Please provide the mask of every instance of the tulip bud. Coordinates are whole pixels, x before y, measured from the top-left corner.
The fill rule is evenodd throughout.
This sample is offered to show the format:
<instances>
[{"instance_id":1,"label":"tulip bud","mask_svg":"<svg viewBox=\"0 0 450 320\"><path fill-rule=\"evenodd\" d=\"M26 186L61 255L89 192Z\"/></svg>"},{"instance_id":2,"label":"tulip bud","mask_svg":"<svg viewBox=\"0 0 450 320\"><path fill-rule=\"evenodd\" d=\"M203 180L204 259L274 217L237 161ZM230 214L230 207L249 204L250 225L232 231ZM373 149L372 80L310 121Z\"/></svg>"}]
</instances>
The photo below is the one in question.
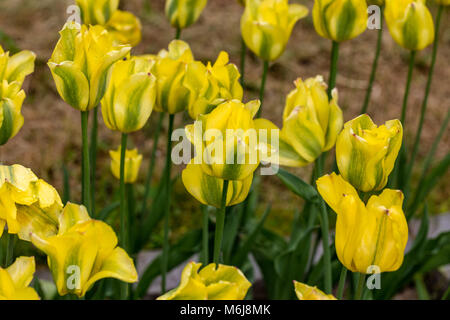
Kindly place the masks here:
<instances>
[{"instance_id":1,"label":"tulip bud","mask_svg":"<svg viewBox=\"0 0 450 320\"><path fill-rule=\"evenodd\" d=\"M145 125L149 118L153 109L156 97L156 79L150 72L152 62L147 59L135 57L130 60L120 61L113 65L109 78L109 83L104 97L101 102L101 108L103 117L105 124L109 129L126 133L133 132L139 130Z\"/></svg>"},{"instance_id":2,"label":"tulip bud","mask_svg":"<svg viewBox=\"0 0 450 320\"><path fill-rule=\"evenodd\" d=\"M169 20L170 24L175 28L183 29L188 27L197 21L207 3L207 0L166 0L165 11L166 16Z\"/></svg>"},{"instance_id":3,"label":"tulip bud","mask_svg":"<svg viewBox=\"0 0 450 320\"><path fill-rule=\"evenodd\" d=\"M284 51L292 32L294 26L298 20L307 16L308 10L305 6L297 4L288 4L288 0L246 0L245 10L241 19L241 30L242 36L248 48L265 61L272 61L277 59Z\"/></svg>"},{"instance_id":4,"label":"tulip bud","mask_svg":"<svg viewBox=\"0 0 450 320\"><path fill-rule=\"evenodd\" d=\"M295 291L297 296L299 300L337 300L334 296L330 294L326 294L322 291L320 290L316 287L312 287L303 283L298 282L294 280Z\"/></svg>"},{"instance_id":5,"label":"tulip bud","mask_svg":"<svg viewBox=\"0 0 450 320\"><path fill-rule=\"evenodd\" d=\"M313 20L316 31L322 37L338 42L340 42L352 39L364 32L367 27L368 16L366 0L315 0L313 10Z\"/></svg>"},{"instance_id":6,"label":"tulip bud","mask_svg":"<svg viewBox=\"0 0 450 320\"><path fill-rule=\"evenodd\" d=\"M63 100L76 109L83 111L89 110L97 106L104 95L107 85L108 73L112 65L119 60L127 56L131 48L130 46L114 45L114 41L110 34L101 26L82 26L72 23L65 25L64 29L60 32L61 36L48 63L54 79L58 91Z\"/></svg>"},{"instance_id":7,"label":"tulip bud","mask_svg":"<svg viewBox=\"0 0 450 320\"><path fill-rule=\"evenodd\" d=\"M0 145L4 145L7 141L16 135L23 125L24 119L21 113L22 104L25 98L25 92L21 90L21 86L19 82L8 83L5 79L0 85Z\"/></svg>"},{"instance_id":8,"label":"tulip bud","mask_svg":"<svg viewBox=\"0 0 450 320\"><path fill-rule=\"evenodd\" d=\"M142 28L140 20L133 14L129 12L125 12L120 10L114 12L111 18L105 26L105 27L114 39L118 44L127 45L127 44L133 47L137 46L140 43L142 36L141 30Z\"/></svg>"},{"instance_id":9,"label":"tulip bud","mask_svg":"<svg viewBox=\"0 0 450 320\"><path fill-rule=\"evenodd\" d=\"M105 25L111 18L118 8L119 4L119 0L76 0L76 4L80 7L83 24L90 25Z\"/></svg>"},{"instance_id":10,"label":"tulip bud","mask_svg":"<svg viewBox=\"0 0 450 320\"><path fill-rule=\"evenodd\" d=\"M174 114L185 110L189 104L190 98L190 90L184 86L184 83L188 64L194 61L191 49L186 42L179 40L174 40L169 45L169 51L162 50L155 59L155 63L152 69L152 73L156 76L157 82L157 95L155 107L155 110L159 112L166 112L170 114Z\"/></svg>"},{"instance_id":11,"label":"tulip bud","mask_svg":"<svg viewBox=\"0 0 450 320\"><path fill-rule=\"evenodd\" d=\"M244 274L236 267L212 263L199 270L202 264L200 263L191 262L186 265L182 272L180 283L178 287L157 298L157 300L243 300L252 284L246 278Z\"/></svg>"},{"instance_id":12,"label":"tulip bud","mask_svg":"<svg viewBox=\"0 0 450 320\"><path fill-rule=\"evenodd\" d=\"M142 160L142 154L139 154L137 149L128 150L127 148L125 155L125 170L124 179L125 183L131 184L136 182L141 164ZM111 172L113 173L114 177L120 180L120 166L121 146L115 151L111 150L109 151L111 159Z\"/></svg>"},{"instance_id":13,"label":"tulip bud","mask_svg":"<svg viewBox=\"0 0 450 320\"><path fill-rule=\"evenodd\" d=\"M338 136L336 144L336 159L339 170L345 180L349 181L356 189L366 192L380 190L387 184L388 178L393 168L402 143L403 130L400 120L391 120L378 127L374 124L369 116L364 114L346 123L343 130Z\"/></svg>"},{"instance_id":14,"label":"tulip bud","mask_svg":"<svg viewBox=\"0 0 450 320\"><path fill-rule=\"evenodd\" d=\"M189 163L182 173L182 182L189 193L200 202L205 205L213 206L217 208L221 208L221 203L224 180L206 174L203 172L200 164ZM230 206L238 204L242 202L246 199L250 189L253 178L253 175L249 175L246 179L242 180L230 181L227 194L226 206Z\"/></svg>"},{"instance_id":15,"label":"tulip bud","mask_svg":"<svg viewBox=\"0 0 450 320\"><path fill-rule=\"evenodd\" d=\"M188 137L193 144L196 151L196 157L193 162L201 165L204 172L209 175L218 178L226 180L243 180L250 176L256 169L259 165L258 142L257 134L253 118L260 106L260 101L253 101L245 105L241 102L237 100L231 100L221 104L209 114L200 116L194 124L186 126L186 133Z\"/></svg>"},{"instance_id":16,"label":"tulip bud","mask_svg":"<svg viewBox=\"0 0 450 320\"><path fill-rule=\"evenodd\" d=\"M9 52L5 52L0 44L0 83L5 80L9 83L16 82L21 86L26 76L30 74L34 71L34 64L36 56L33 52L26 50L20 52L10 57Z\"/></svg>"},{"instance_id":17,"label":"tulip bud","mask_svg":"<svg viewBox=\"0 0 450 320\"><path fill-rule=\"evenodd\" d=\"M432 16L426 5L425 0L405 0L401 1L395 0L386 0L386 7L384 12L387 25L391 35L396 42L405 49L416 51L424 49L434 41L434 25Z\"/></svg>"},{"instance_id":18,"label":"tulip bud","mask_svg":"<svg viewBox=\"0 0 450 320\"><path fill-rule=\"evenodd\" d=\"M5 269L0 267L0 300L39 300L40 298L35 289L29 286L33 278L35 271L35 261L34 257L18 257L12 265Z\"/></svg>"},{"instance_id":19,"label":"tulip bud","mask_svg":"<svg viewBox=\"0 0 450 320\"><path fill-rule=\"evenodd\" d=\"M408 238L408 226L402 209L403 195L401 191L397 190L386 189L378 196L371 196L366 205L362 202L354 188L340 176L334 173L322 177L317 180L318 191L324 199L337 214L335 243L337 256L342 264L352 272L371 273L375 270L379 272L388 272L398 270L402 264L406 245Z\"/></svg>"},{"instance_id":20,"label":"tulip bud","mask_svg":"<svg viewBox=\"0 0 450 320\"><path fill-rule=\"evenodd\" d=\"M90 218L85 207L67 203L59 219L59 229L58 234L50 237L42 237L36 234L32 234L32 243L48 256L48 264L58 291L59 295L71 293L81 297L99 280L106 278L113 278L130 283L137 282L138 276L133 261L123 249L117 246L118 241L115 233L112 228L102 221L94 220ZM74 281L74 272L80 276Z\"/></svg>"}]
</instances>

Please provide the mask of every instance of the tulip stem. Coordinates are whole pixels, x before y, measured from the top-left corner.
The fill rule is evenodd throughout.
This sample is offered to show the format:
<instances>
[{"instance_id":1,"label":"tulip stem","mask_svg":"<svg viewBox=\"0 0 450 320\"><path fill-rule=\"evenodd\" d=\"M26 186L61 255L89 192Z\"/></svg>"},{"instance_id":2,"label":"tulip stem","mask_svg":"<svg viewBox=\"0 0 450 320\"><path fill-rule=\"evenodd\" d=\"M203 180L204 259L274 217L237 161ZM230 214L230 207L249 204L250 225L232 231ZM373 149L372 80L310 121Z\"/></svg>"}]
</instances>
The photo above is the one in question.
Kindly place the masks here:
<instances>
[{"instance_id":1,"label":"tulip stem","mask_svg":"<svg viewBox=\"0 0 450 320\"><path fill-rule=\"evenodd\" d=\"M406 86L403 100L401 117L401 121L403 126L406 118L406 114L407 108L410 89L411 82L413 74L414 66L415 61L416 51L411 51L410 53L410 57L408 71Z\"/></svg>"},{"instance_id":2,"label":"tulip stem","mask_svg":"<svg viewBox=\"0 0 450 320\"><path fill-rule=\"evenodd\" d=\"M382 21L383 16L381 13L380 18L380 29L378 29L378 35L376 47L375 56L373 61L371 73L370 75L368 87L366 93L365 99L360 113L364 115L367 111L369 104L372 92L373 84L376 76L379 58L381 50L382 41L383 29L383 19ZM383 11L382 7L380 11Z\"/></svg>"},{"instance_id":3,"label":"tulip stem","mask_svg":"<svg viewBox=\"0 0 450 320\"><path fill-rule=\"evenodd\" d=\"M169 123L167 141L167 149L165 169L165 174L166 200L166 204L164 216L164 232L163 247L161 269L162 277L161 288L163 294L166 290L166 275L168 266L169 250L169 219L170 217L171 183L170 179L171 175L171 162L172 140L171 138L173 130L174 120L174 114L169 114Z\"/></svg>"},{"instance_id":4,"label":"tulip stem","mask_svg":"<svg viewBox=\"0 0 450 320\"><path fill-rule=\"evenodd\" d=\"M215 238L214 245L214 252L213 263L219 264L220 260L220 256L222 243L225 219L226 203L229 181L224 179L223 186L221 204L221 208L217 211L216 222Z\"/></svg>"},{"instance_id":5,"label":"tulip stem","mask_svg":"<svg viewBox=\"0 0 450 320\"><path fill-rule=\"evenodd\" d=\"M320 215L321 229L322 237L323 251L324 267L324 271L325 291L328 295L332 293L332 279L331 258L329 242L329 228L328 215L326 207L324 200L320 197L320 205L319 203Z\"/></svg>"},{"instance_id":6,"label":"tulip stem","mask_svg":"<svg viewBox=\"0 0 450 320\"><path fill-rule=\"evenodd\" d=\"M242 36L241 39L241 49L240 64L241 74L240 83L243 89L244 89L245 85L245 67L247 48L246 44Z\"/></svg>"},{"instance_id":7,"label":"tulip stem","mask_svg":"<svg viewBox=\"0 0 450 320\"><path fill-rule=\"evenodd\" d=\"M92 217L96 217L95 210L95 192L96 170L97 155L98 125L98 106L93 109L93 114L91 136L90 153L91 183L91 211L90 213Z\"/></svg>"},{"instance_id":8,"label":"tulip stem","mask_svg":"<svg viewBox=\"0 0 450 320\"><path fill-rule=\"evenodd\" d=\"M338 290L337 295L337 299L341 300L343 296L345 287L347 272L347 268L344 266L342 266L339 282Z\"/></svg>"},{"instance_id":9,"label":"tulip stem","mask_svg":"<svg viewBox=\"0 0 450 320\"><path fill-rule=\"evenodd\" d=\"M438 9L435 25L435 38L433 46L432 56L431 63L426 86L425 93L422 105L420 117L419 124L414 142L414 145L412 153L410 162L408 166L406 178L406 184L408 184L412 171L416 157L418 152L423 124L427 108L429 94L431 87L437 54L438 46L439 31L441 18L444 6L440 5Z\"/></svg>"},{"instance_id":10,"label":"tulip stem","mask_svg":"<svg viewBox=\"0 0 450 320\"><path fill-rule=\"evenodd\" d=\"M329 77L328 90L328 96L330 100L332 97L332 90L335 88L336 84L336 80L338 68L339 50L339 43L335 41L332 41L331 58Z\"/></svg>"},{"instance_id":11,"label":"tulip stem","mask_svg":"<svg viewBox=\"0 0 450 320\"><path fill-rule=\"evenodd\" d=\"M128 234L127 230L128 224L126 202L126 194L124 178L125 178L125 159L127 144L127 139L128 135L126 133L122 133L121 142L120 167L120 232L119 237L122 248L126 251L128 251ZM128 283L121 283L121 289L120 291L122 300L128 299Z\"/></svg>"},{"instance_id":12,"label":"tulip stem","mask_svg":"<svg viewBox=\"0 0 450 320\"><path fill-rule=\"evenodd\" d=\"M208 265L209 259L209 222L208 207L205 205L201 205L201 208L203 220L202 247L202 252L201 261L204 266Z\"/></svg>"},{"instance_id":13,"label":"tulip stem","mask_svg":"<svg viewBox=\"0 0 450 320\"><path fill-rule=\"evenodd\" d=\"M256 118L259 118L262 112L262 110L264 98L265 89L267 76L269 66L269 62L268 61L264 61L263 64L263 72L261 81L259 98L261 103L260 107L257 113Z\"/></svg>"},{"instance_id":14,"label":"tulip stem","mask_svg":"<svg viewBox=\"0 0 450 320\"><path fill-rule=\"evenodd\" d=\"M361 300L363 296L364 287L365 281L365 275L360 273L359 272L358 281L357 287L355 295L354 300Z\"/></svg>"},{"instance_id":15,"label":"tulip stem","mask_svg":"<svg viewBox=\"0 0 450 320\"><path fill-rule=\"evenodd\" d=\"M179 40L181 36L181 30L183 29L179 28L176 28L176 32L175 37L176 40Z\"/></svg>"},{"instance_id":16,"label":"tulip stem","mask_svg":"<svg viewBox=\"0 0 450 320\"><path fill-rule=\"evenodd\" d=\"M14 247L15 243L15 239L13 234L7 233L5 234L6 238L6 246L5 259L4 266L5 268L9 267L12 262L13 256Z\"/></svg>"},{"instance_id":17,"label":"tulip stem","mask_svg":"<svg viewBox=\"0 0 450 320\"><path fill-rule=\"evenodd\" d=\"M88 125L89 111L82 111L81 114L82 139L82 201L83 205L87 208L88 212L91 212L90 174L90 156L89 152L88 129Z\"/></svg>"}]
</instances>

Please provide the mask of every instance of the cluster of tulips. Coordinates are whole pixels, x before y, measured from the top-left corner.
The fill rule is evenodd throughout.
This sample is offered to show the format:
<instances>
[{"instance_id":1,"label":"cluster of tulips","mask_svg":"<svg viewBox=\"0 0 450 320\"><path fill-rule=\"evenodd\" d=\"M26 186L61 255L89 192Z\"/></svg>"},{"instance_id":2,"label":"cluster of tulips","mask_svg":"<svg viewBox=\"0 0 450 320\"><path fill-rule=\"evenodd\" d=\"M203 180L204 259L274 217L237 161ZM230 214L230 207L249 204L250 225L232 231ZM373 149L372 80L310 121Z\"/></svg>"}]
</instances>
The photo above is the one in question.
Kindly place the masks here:
<instances>
[{"instance_id":1,"label":"cluster of tulips","mask_svg":"<svg viewBox=\"0 0 450 320\"><path fill-rule=\"evenodd\" d=\"M271 298L290 298L295 291L298 299L377 298L376 294L365 289L365 275L396 271L408 264L399 277L404 286L405 275L422 271L420 263L431 255L413 256L404 263L408 237L408 220L415 215L439 177L449 166L448 156L432 169L432 162L436 147L448 123L448 111L439 135L426 159L419 185L414 194L411 185L411 177L418 150L436 56L441 15L449 0L436 0L439 6L435 24L424 0L398 0L372 1L382 8L392 39L412 53L400 120L390 120L377 127L367 113L381 46L381 27L368 90L361 115L345 123L338 99L336 80L340 43L355 38L367 29L368 5L365 0L315 0L312 15L316 32L333 43L328 85L321 76L295 80L295 86L286 98L281 128L261 117L266 79L270 63L283 53L296 23L308 15L308 7L283 0L251 0L239 1L245 8L241 19L242 57L240 70L230 62L227 52L220 52L215 63L197 61L188 43L180 40L182 30L197 22L208 0L166 0L166 17L176 30L176 38L157 54L134 56L130 50L141 41L141 23L133 14L118 10L119 0L77 0L83 24L68 22L63 28L48 64L60 97L81 113L82 143L82 204L63 203L56 189L19 164L0 166L0 236L7 237L0 268L0 299L38 299L43 290L37 278L31 288L35 266L34 257L14 257L14 239L30 242L45 255L59 296L103 298L113 289L112 297L125 299L142 297L157 274L162 276L161 299L243 299L247 297L252 276L249 254L253 254L260 265ZM183 238L180 244L171 245L169 240L172 185L172 135L175 115L186 111L193 121L184 130L195 154L180 175L186 190L201 203L203 222L200 233ZM270 207L243 240L236 234L247 227L245 221L254 220L261 179L256 170L269 164L287 188L305 200L303 211L297 217L289 243L261 230ZM25 77L33 72L35 55L27 50L11 56L0 47L0 145L14 137L23 125L21 109L25 94L21 87ZM120 182L118 205L100 210L96 208L97 115L99 108L106 127L121 134L121 145L110 151L112 173ZM410 158L403 133L415 53L434 43L431 66L419 126ZM138 179L143 156L135 149L127 149L129 134L142 130L154 110L159 113L140 212L136 211L133 185ZM163 252L139 278L133 261L161 217L163 221ZM243 102L245 57L247 48L259 57L264 65L259 100ZM165 168L154 193L152 183L158 142L166 113L169 120ZM166 291L166 272L200 251L200 261L186 264L178 288ZM310 184L277 166L303 167L315 164ZM117 207L120 214L119 235L103 220ZM331 174L325 174L327 153L334 148L336 161ZM329 213L332 209L337 215L335 233L329 232ZM431 246L424 233L414 247ZM215 212L213 237L209 236L211 212ZM271 240L282 244L266 251L265 243ZM336 294L332 291L336 282L336 267L341 268ZM440 246L449 246L448 234L438 241ZM319 242L323 248L319 261L314 260ZM426 204L421 227L426 228L428 215ZM173 254L185 244L191 246L182 254ZM353 282L346 279L348 270L354 273Z\"/></svg>"}]
</instances>

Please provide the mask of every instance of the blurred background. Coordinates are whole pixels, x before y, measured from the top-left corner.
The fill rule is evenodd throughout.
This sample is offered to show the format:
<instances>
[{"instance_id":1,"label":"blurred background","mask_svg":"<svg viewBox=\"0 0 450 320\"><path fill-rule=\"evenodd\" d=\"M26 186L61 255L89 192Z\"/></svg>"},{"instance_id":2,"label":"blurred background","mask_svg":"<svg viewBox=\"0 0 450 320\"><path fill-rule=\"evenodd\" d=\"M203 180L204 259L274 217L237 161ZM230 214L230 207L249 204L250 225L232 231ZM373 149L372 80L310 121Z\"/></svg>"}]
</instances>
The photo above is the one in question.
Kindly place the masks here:
<instances>
[{"instance_id":1,"label":"blurred background","mask_svg":"<svg viewBox=\"0 0 450 320\"><path fill-rule=\"evenodd\" d=\"M65 9L75 1L67 0L0 0L0 42L6 51L31 50L37 54L35 73L27 78L24 87L27 97L22 110L25 120L24 126L17 136L0 149L0 161L6 164L21 163L63 192L63 167L68 170L72 202L79 202L81 193L80 175L81 161L80 113L63 102L57 92L49 70L46 64L59 37L58 33L69 16ZM280 125L286 96L294 87L293 82L297 77L308 78L320 74L328 78L330 42L318 36L314 30L311 15L296 25L286 51L280 59L270 65L265 97L263 116ZM232 62L240 66L240 19L243 9L235 0L210 0L198 22L182 32L182 39L189 43L197 60L214 62L221 50L228 51ZM343 109L345 121L357 116L362 106L375 49L377 30L367 30L364 34L341 45L337 86L339 90L339 105ZM399 117L406 78L408 53L395 44L388 32L384 32L380 63L368 112L377 124ZM437 133L444 115L450 106L450 25L449 12L447 9L442 19L440 46L428 110L424 127L418 168ZM161 49L166 48L175 35L164 14L164 0L121 0L122 9L132 12L141 19L143 30L143 42L133 50L133 54L157 53ZM265 225L283 235L289 232L294 210L300 206L300 200L284 188L277 179L265 176L263 186L264 201L261 205L261 212L265 203L272 202L272 212ZM107 129L100 118L97 207L101 208L111 203L120 185L110 173L108 151L118 147L120 135ZM418 53L410 97L405 133L410 142L418 124L420 108L431 57L431 47ZM193 226L198 226L201 218L199 203L186 192L179 178L175 186L174 207L171 224L173 229L172 241ZM140 182L144 181L153 142L152 137L158 116L154 113L144 129L130 136L131 143L145 156L140 173ZM245 100L255 99L258 94L262 63L248 51L245 77L246 81ZM437 214L449 211L450 178L446 175L430 197L430 212ZM159 182L165 156L165 139L161 137L158 149L158 169L153 182ZM439 159L449 151L450 137L447 129L441 142L437 155ZM153 235L148 247L159 247L162 240L162 230ZM179 114L176 118L176 127L182 127L191 120ZM311 167L289 170L306 178ZM312 7L313 0L292 1ZM138 196L143 194L142 183L136 190ZM180 172L184 167L178 166L173 170ZM431 10L435 16L436 9L431 3Z\"/></svg>"}]
</instances>

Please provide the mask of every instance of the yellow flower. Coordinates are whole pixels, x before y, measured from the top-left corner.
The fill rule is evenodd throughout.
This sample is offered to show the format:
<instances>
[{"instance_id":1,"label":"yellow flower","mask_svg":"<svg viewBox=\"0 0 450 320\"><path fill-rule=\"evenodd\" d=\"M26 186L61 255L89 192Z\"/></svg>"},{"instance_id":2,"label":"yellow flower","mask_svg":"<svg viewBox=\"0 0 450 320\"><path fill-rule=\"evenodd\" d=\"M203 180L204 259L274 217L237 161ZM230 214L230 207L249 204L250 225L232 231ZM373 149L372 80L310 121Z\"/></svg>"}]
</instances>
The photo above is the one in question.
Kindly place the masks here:
<instances>
[{"instance_id":1,"label":"yellow flower","mask_svg":"<svg viewBox=\"0 0 450 320\"><path fill-rule=\"evenodd\" d=\"M183 29L188 27L197 21L207 3L207 0L166 0L165 8L165 12L166 16L169 20L170 24L175 28Z\"/></svg>"},{"instance_id":2,"label":"yellow flower","mask_svg":"<svg viewBox=\"0 0 450 320\"><path fill-rule=\"evenodd\" d=\"M173 114L184 111L189 104L190 98L190 91L184 85L186 75L187 65L194 61L193 55L189 46L186 42L179 40L174 40L169 45L169 50L162 50L155 59L155 63L152 69L152 73L156 76L157 82L157 95L155 107L155 110L159 112L168 112L169 114Z\"/></svg>"},{"instance_id":3,"label":"yellow flower","mask_svg":"<svg viewBox=\"0 0 450 320\"><path fill-rule=\"evenodd\" d=\"M48 264L60 296L70 293L83 297L96 281L105 278L115 278L125 282L133 283L139 279L132 260L124 250L117 246L117 238L112 228L102 221L94 220L89 217L85 207L69 203L65 207L59 219L59 227L58 234L50 237L41 237L35 234L32 235L32 243L48 256Z\"/></svg>"},{"instance_id":4,"label":"yellow flower","mask_svg":"<svg viewBox=\"0 0 450 320\"><path fill-rule=\"evenodd\" d=\"M0 300L40 300L39 296L33 288L29 286L33 278L35 270L35 262L34 257L19 257L12 265L5 269L0 267Z\"/></svg>"},{"instance_id":5,"label":"yellow flower","mask_svg":"<svg viewBox=\"0 0 450 320\"><path fill-rule=\"evenodd\" d=\"M182 172L182 181L188 192L195 198L203 204L213 206L220 209L223 189L223 179L218 178L208 175L203 172L200 164L194 164L192 161ZM253 178L253 175L249 175L246 179L242 180L230 181L227 194L226 206L230 206L238 204L245 200L249 192Z\"/></svg>"},{"instance_id":6,"label":"yellow flower","mask_svg":"<svg viewBox=\"0 0 450 320\"><path fill-rule=\"evenodd\" d=\"M157 300L242 300L244 299L251 284L237 267L223 265L209 264L199 271L201 263L190 262L183 270L180 283L178 287L157 298Z\"/></svg>"},{"instance_id":7,"label":"yellow flower","mask_svg":"<svg viewBox=\"0 0 450 320\"><path fill-rule=\"evenodd\" d=\"M66 24L64 28L60 33L61 37L56 46L51 58L48 63L54 79L58 91L63 100L76 109L83 111L89 110L97 106L103 97L107 85L108 73L112 65L119 60L127 56L131 48L131 46L115 45L112 37L102 26L80 26L73 23L71 24Z\"/></svg>"},{"instance_id":8,"label":"yellow flower","mask_svg":"<svg viewBox=\"0 0 450 320\"><path fill-rule=\"evenodd\" d=\"M151 63L148 59L133 57L131 60L119 61L112 67L106 92L101 102L101 108L104 121L107 127L112 130L128 133L140 130L146 123L152 112L156 97L156 78L150 73Z\"/></svg>"},{"instance_id":9,"label":"yellow flower","mask_svg":"<svg viewBox=\"0 0 450 320\"><path fill-rule=\"evenodd\" d=\"M202 62L193 62L188 64L185 77L184 86L190 90L190 100L187 108L190 116L195 120L201 114L206 114L213 110L217 105L227 100L235 99L242 100L243 94L242 86L239 82L240 74L238 68L233 64L229 63L229 58L228 54L222 50L213 66L209 61L206 67Z\"/></svg>"},{"instance_id":10,"label":"yellow flower","mask_svg":"<svg viewBox=\"0 0 450 320\"><path fill-rule=\"evenodd\" d=\"M245 5L245 10L241 19L241 30L242 36L248 48L265 61L272 61L277 59L284 51L292 32L294 26L298 20L307 16L308 10L305 6L297 4L288 4L288 0L246 0Z\"/></svg>"},{"instance_id":11,"label":"yellow flower","mask_svg":"<svg viewBox=\"0 0 450 320\"><path fill-rule=\"evenodd\" d=\"M137 149L128 150L127 148L125 155L125 164L124 179L125 183L132 183L136 182L141 164L142 160L142 154L139 154ZM121 147L119 146L117 150L113 151L109 151L111 159L111 171L116 178L120 180L120 163Z\"/></svg>"},{"instance_id":12,"label":"yellow flower","mask_svg":"<svg viewBox=\"0 0 450 320\"><path fill-rule=\"evenodd\" d=\"M364 114L346 123L343 131L339 134L336 144L336 159L339 170L345 180L349 182L357 189L365 192L376 190L380 190L386 185L389 176L393 169L402 141L403 130L400 120L391 120L378 127L374 124L369 116Z\"/></svg>"},{"instance_id":13,"label":"yellow flower","mask_svg":"<svg viewBox=\"0 0 450 320\"><path fill-rule=\"evenodd\" d=\"M76 0L76 4L80 7L81 13L81 17L84 24L89 25L105 25L111 18L114 13L118 8L119 4L119 0Z\"/></svg>"},{"instance_id":14,"label":"yellow flower","mask_svg":"<svg viewBox=\"0 0 450 320\"><path fill-rule=\"evenodd\" d=\"M434 25L432 16L426 5L426 0L386 0L386 7L384 13L387 25L391 35L398 44L406 49L416 51L424 49L434 41Z\"/></svg>"},{"instance_id":15,"label":"yellow flower","mask_svg":"<svg viewBox=\"0 0 450 320\"><path fill-rule=\"evenodd\" d=\"M315 0L313 10L313 20L316 31L322 37L339 42L340 42L352 39L364 32L367 27L368 14L366 0Z\"/></svg>"},{"instance_id":16,"label":"yellow flower","mask_svg":"<svg viewBox=\"0 0 450 320\"><path fill-rule=\"evenodd\" d=\"M299 300L337 300L334 296L330 294L326 294L320 290L316 287L312 287L300 282L294 281L295 291L297 296Z\"/></svg>"},{"instance_id":17,"label":"yellow flower","mask_svg":"<svg viewBox=\"0 0 450 320\"><path fill-rule=\"evenodd\" d=\"M13 234L18 234L20 239L29 241L31 233L46 236L56 234L58 217L62 208L62 202L57 192L53 187L37 177L31 170L20 165L6 166L0 165L0 237L2 234L6 223L8 228L8 233Z\"/></svg>"},{"instance_id":18,"label":"yellow flower","mask_svg":"<svg viewBox=\"0 0 450 320\"><path fill-rule=\"evenodd\" d=\"M26 76L30 74L34 71L34 64L36 56L33 52L26 50L20 52L10 57L9 52L5 52L0 44L0 80L2 83L5 79L9 84L16 82L21 86ZM2 98L1 94L0 98Z\"/></svg>"},{"instance_id":19,"label":"yellow flower","mask_svg":"<svg viewBox=\"0 0 450 320\"><path fill-rule=\"evenodd\" d=\"M21 88L20 83L15 81L9 84L5 79L0 85L0 145L4 145L7 141L15 136L19 131L23 125L24 119L21 113L22 104L25 98L25 92Z\"/></svg>"},{"instance_id":20,"label":"yellow flower","mask_svg":"<svg viewBox=\"0 0 450 320\"><path fill-rule=\"evenodd\" d=\"M283 126L280 133L279 150L279 161L281 165L296 167L304 166L314 161L324 152L329 150L335 145L336 139L343 126L343 115L341 110L338 105L338 96L337 89L333 90L331 102L329 101L326 90L326 86L321 75L304 81L300 78L295 81L296 89L290 92L286 99L286 103L283 115ZM276 126L267 120L261 119L256 119L258 129L278 129Z\"/></svg>"},{"instance_id":21,"label":"yellow flower","mask_svg":"<svg viewBox=\"0 0 450 320\"><path fill-rule=\"evenodd\" d=\"M370 266L379 267L378 272L386 272L398 270L403 263L404 252L408 238L408 226L402 209L403 195L401 191L397 190L386 189L378 196L371 196L366 205L361 201L355 189L340 176L335 173L321 177L317 181L318 191L324 199L337 214L335 245L338 258L345 267L353 272L372 273Z\"/></svg>"},{"instance_id":22,"label":"yellow flower","mask_svg":"<svg viewBox=\"0 0 450 320\"><path fill-rule=\"evenodd\" d=\"M253 118L259 108L260 104L259 100L257 100L244 104L238 100L231 100L223 103L218 106L210 113L206 115L200 115L194 124L186 126L186 134L196 150L196 157L193 162L201 165L203 171L207 174L214 177L227 180L245 180L255 171L259 164L258 143L258 139L255 125Z\"/></svg>"}]
</instances>

